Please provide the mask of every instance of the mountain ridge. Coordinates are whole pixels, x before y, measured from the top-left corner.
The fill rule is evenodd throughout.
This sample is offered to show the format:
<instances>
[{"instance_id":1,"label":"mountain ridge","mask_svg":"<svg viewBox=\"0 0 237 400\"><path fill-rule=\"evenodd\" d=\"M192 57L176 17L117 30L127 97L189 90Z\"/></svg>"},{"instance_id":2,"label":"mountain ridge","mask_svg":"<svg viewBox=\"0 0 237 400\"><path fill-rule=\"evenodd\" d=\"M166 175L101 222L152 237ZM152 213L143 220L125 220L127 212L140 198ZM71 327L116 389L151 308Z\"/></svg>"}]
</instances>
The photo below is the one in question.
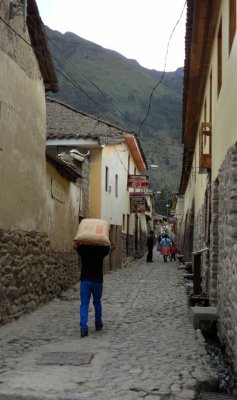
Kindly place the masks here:
<instances>
[{"instance_id":1,"label":"mountain ridge","mask_svg":"<svg viewBox=\"0 0 237 400\"><path fill-rule=\"evenodd\" d=\"M160 168L155 171L148 169L153 191L159 190L172 192L177 191L179 180L179 169L181 169L182 148L181 143L181 125L183 78L183 67L179 68L175 71L163 72L142 67L135 59L128 59L116 51L108 49L82 38L71 32L61 33L45 27L59 82L60 91L52 96L63 101L68 104L85 112L134 132L138 135L144 150L148 164L158 164ZM144 120L147 114L152 91L157 84L158 88L154 92L150 103L149 116ZM169 173L164 179L164 173L167 169Z\"/></svg>"}]
</instances>

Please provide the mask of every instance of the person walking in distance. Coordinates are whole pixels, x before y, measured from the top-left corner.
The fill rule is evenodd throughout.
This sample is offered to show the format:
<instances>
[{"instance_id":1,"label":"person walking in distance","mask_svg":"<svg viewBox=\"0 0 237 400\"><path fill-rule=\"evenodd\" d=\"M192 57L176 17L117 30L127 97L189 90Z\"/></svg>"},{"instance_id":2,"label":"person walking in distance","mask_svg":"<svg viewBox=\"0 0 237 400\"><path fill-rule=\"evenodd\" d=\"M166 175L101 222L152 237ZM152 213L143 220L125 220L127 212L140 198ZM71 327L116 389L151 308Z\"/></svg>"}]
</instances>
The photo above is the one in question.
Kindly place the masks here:
<instances>
[{"instance_id":1,"label":"person walking in distance","mask_svg":"<svg viewBox=\"0 0 237 400\"><path fill-rule=\"evenodd\" d=\"M93 297L93 302L95 314L95 328L97 332L103 328L102 315L102 305L101 301L103 289L103 260L109 253L109 251L115 249L115 244L111 242L111 247L107 245L103 246L80 244L74 242L73 247L81 258L80 294L80 325L81 337L88 336L88 313L91 296Z\"/></svg>"},{"instance_id":2,"label":"person walking in distance","mask_svg":"<svg viewBox=\"0 0 237 400\"><path fill-rule=\"evenodd\" d=\"M149 262L153 262L153 249L155 241L155 236L153 230L151 230L147 238L147 246L148 250L147 257L146 261Z\"/></svg>"},{"instance_id":3,"label":"person walking in distance","mask_svg":"<svg viewBox=\"0 0 237 400\"><path fill-rule=\"evenodd\" d=\"M161 248L160 249L160 254L163 255L164 262L167 262L167 256L169 256L170 255L171 241L168 236L167 234L164 234L161 239L160 244Z\"/></svg>"},{"instance_id":4,"label":"person walking in distance","mask_svg":"<svg viewBox=\"0 0 237 400\"><path fill-rule=\"evenodd\" d=\"M180 254L180 250L176 245L174 241L171 241L171 246L170 250L171 248L170 255L170 261L172 261L172 260L176 261L176 254Z\"/></svg>"}]
</instances>

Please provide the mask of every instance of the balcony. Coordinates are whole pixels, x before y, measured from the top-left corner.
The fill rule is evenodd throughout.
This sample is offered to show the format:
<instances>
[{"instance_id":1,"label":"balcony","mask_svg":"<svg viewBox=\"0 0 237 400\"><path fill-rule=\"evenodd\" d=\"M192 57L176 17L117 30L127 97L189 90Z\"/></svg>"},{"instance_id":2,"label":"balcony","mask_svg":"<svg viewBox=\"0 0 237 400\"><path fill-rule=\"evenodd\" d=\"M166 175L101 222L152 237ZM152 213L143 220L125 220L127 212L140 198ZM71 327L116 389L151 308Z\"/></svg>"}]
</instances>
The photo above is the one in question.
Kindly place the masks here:
<instances>
[{"instance_id":1,"label":"balcony","mask_svg":"<svg viewBox=\"0 0 237 400\"><path fill-rule=\"evenodd\" d=\"M201 125L199 141L199 168L200 172L206 172L206 169L211 169L212 155L212 128L211 123L203 122Z\"/></svg>"}]
</instances>

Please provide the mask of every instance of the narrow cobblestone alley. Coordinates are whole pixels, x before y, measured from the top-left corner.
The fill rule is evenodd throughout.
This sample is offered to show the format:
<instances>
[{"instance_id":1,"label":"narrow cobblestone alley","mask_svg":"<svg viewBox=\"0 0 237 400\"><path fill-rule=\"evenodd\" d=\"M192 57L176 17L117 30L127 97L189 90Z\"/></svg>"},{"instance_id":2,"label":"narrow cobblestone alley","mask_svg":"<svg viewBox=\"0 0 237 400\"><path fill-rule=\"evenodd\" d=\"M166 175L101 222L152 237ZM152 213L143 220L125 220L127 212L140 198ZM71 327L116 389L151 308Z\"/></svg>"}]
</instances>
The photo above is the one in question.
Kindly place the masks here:
<instances>
[{"instance_id":1,"label":"narrow cobblestone alley","mask_svg":"<svg viewBox=\"0 0 237 400\"><path fill-rule=\"evenodd\" d=\"M95 400L130 400L142 398L160 400L194 399L194 386L200 382L210 381L214 375L207 363L208 360L201 335L197 335L191 324L188 313L187 298L182 273L178 268L178 262L170 262L164 264L159 253L154 250L154 263L146 263L145 258L131 262L128 267L105 275L103 302L104 330L95 333L93 317L94 313L90 308L89 327L89 337L80 338L78 318L79 298L78 285L67 291L62 296L34 312L8 324L0 328L0 399L45 399L72 400L86 399ZM82 356L85 352L91 359L86 365L66 365L66 355L72 352ZM61 353L62 365L52 365L38 364L43 355L54 352Z\"/></svg>"}]
</instances>

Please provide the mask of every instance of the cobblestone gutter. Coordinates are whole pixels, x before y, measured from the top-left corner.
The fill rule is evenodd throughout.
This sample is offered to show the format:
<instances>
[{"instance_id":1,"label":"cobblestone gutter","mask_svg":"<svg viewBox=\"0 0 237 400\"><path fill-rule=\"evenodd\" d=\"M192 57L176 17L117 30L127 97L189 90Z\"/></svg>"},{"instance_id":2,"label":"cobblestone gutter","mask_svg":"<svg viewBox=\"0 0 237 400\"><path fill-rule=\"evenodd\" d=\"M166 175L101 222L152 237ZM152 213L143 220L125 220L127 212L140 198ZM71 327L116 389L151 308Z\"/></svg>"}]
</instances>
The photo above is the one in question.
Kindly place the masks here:
<instances>
[{"instance_id":1,"label":"cobblestone gutter","mask_svg":"<svg viewBox=\"0 0 237 400\"><path fill-rule=\"evenodd\" d=\"M0 230L0 324L5 323L11 319L16 318L23 314L36 309L38 305L48 302L62 291L70 287L78 281L79 277L78 260L75 253L55 253L50 247L50 242L47 234L34 231L29 232L19 231Z\"/></svg>"}]
</instances>

